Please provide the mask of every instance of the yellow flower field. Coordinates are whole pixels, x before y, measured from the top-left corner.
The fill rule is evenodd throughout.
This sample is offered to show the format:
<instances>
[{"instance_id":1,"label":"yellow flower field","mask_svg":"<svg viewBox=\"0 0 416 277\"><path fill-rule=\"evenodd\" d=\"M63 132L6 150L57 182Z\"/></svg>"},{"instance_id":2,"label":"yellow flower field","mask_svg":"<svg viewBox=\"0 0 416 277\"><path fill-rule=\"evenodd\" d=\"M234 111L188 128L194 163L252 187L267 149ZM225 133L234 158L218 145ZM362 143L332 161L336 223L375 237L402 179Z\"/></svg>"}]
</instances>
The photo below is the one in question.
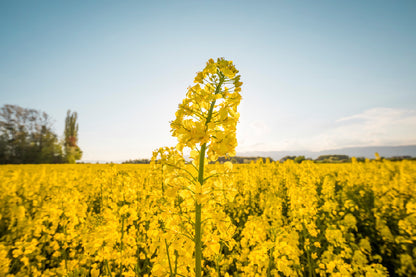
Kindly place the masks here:
<instances>
[{"instance_id":1,"label":"yellow flower field","mask_svg":"<svg viewBox=\"0 0 416 277\"><path fill-rule=\"evenodd\" d=\"M205 181L204 187L195 187L196 192L187 192L191 187L178 187L181 177L172 178L172 172L166 173L166 168L160 164L146 165L12 165L0 166L0 276L194 276L194 200L202 205L203 276L416 276L416 162L367 161L361 164L353 160L351 164L315 164L309 161L298 164L289 161L282 164L265 162L247 165L207 165L207 172L216 177Z\"/></svg>"}]
</instances>

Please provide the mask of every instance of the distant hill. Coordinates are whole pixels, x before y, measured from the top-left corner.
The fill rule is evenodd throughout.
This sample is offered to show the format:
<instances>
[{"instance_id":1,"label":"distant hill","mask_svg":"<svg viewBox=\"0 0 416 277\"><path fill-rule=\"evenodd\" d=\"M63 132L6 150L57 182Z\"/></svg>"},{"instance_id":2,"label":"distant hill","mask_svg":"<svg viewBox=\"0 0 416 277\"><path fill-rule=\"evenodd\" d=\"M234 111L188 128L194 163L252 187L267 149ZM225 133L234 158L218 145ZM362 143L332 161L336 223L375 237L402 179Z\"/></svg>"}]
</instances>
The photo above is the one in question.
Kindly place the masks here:
<instances>
[{"instance_id":1,"label":"distant hill","mask_svg":"<svg viewBox=\"0 0 416 277\"><path fill-rule=\"evenodd\" d=\"M319 151L313 152L315 151L258 151L238 152L237 155L240 156L251 156L270 157L275 160L279 160L286 156L298 156L302 155L308 158L315 159L322 155L347 155L351 157L357 157L374 158L375 151L381 156L387 158L397 156L409 156L416 157L416 145L408 145L406 146L379 146L357 147L352 147Z\"/></svg>"}]
</instances>

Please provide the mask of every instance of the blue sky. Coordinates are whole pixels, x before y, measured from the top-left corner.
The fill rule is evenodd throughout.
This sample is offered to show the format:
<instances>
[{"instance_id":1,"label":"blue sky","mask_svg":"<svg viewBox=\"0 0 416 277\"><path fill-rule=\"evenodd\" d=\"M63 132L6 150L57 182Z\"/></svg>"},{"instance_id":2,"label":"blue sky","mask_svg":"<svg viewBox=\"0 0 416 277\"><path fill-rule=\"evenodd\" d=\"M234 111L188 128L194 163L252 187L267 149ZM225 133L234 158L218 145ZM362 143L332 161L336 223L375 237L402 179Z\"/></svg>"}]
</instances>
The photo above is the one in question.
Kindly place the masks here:
<instances>
[{"instance_id":1,"label":"blue sky","mask_svg":"<svg viewBox=\"0 0 416 277\"><path fill-rule=\"evenodd\" d=\"M175 139L171 137L169 123L197 72L202 69L209 58L223 57L233 60L242 77L243 87L237 138L239 142L237 151L241 153L253 150L320 150L351 146L416 144L416 1L175 1L2 1L0 3L0 105L13 104L45 111L55 120L55 132L62 136L65 116L68 109L79 112L79 144L84 153L83 160L117 161L136 158L149 158L153 150L162 146L175 144Z\"/></svg>"}]
</instances>

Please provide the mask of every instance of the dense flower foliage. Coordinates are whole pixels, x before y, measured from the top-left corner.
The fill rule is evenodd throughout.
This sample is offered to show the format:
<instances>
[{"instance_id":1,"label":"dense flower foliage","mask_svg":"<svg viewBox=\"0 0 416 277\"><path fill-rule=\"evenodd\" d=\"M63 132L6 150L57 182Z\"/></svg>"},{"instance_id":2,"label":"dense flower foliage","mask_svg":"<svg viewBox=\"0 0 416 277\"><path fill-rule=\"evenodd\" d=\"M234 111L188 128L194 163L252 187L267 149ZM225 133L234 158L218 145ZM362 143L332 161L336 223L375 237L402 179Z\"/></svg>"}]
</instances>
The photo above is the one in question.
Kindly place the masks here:
<instances>
[{"instance_id":1,"label":"dense flower foliage","mask_svg":"<svg viewBox=\"0 0 416 277\"><path fill-rule=\"evenodd\" d=\"M186 164L177 154L178 149L166 148L158 152L159 159L170 159L165 166L151 165L14 165L0 166L0 276L170 276L172 271L177 276L190 276L194 275L193 212L193 190L201 189L202 216L204 220L203 239L203 270L205 276L416 276L416 163L409 161L396 162L382 161L353 162L349 164L315 164L311 162L259 163L247 165L207 165L207 172L215 177L207 179L202 188L193 187L183 180L192 177L183 170L174 169L179 166L191 172L193 164Z\"/></svg>"},{"instance_id":2,"label":"dense flower foliage","mask_svg":"<svg viewBox=\"0 0 416 277\"><path fill-rule=\"evenodd\" d=\"M154 151L151 165L2 166L0 173L0 275L13 276L230 276L385 276L389 275L407 276L416 274L416 200L415 196L416 164L412 162L370 161L340 165L318 165L308 161L298 164L288 161L283 164L260 161L255 164L234 166L229 162L222 164L208 164L219 157L235 155L237 121L241 87L240 76L231 61L220 58L216 62L211 59L203 70L199 72L171 123L172 133L178 140L176 147L163 147ZM183 153L185 147L190 149L190 163L186 162Z\"/></svg>"}]
</instances>

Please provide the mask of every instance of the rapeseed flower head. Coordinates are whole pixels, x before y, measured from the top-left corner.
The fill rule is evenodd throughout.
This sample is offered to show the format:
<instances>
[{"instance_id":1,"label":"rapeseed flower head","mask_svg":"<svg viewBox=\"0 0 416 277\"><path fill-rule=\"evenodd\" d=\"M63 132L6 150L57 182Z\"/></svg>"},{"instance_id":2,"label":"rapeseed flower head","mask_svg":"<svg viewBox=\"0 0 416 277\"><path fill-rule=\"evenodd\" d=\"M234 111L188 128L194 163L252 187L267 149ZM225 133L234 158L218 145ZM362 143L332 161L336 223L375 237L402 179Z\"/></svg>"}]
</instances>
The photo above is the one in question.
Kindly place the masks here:
<instances>
[{"instance_id":1,"label":"rapeseed flower head","mask_svg":"<svg viewBox=\"0 0 416 277\"><path fill-rule=\"evenodd\" d=\"M171 123L171 129L172 135L178 138L177 148L181 153L186 146L193 150L206 144L208 159L214 161L220 156L234 156L237 144L236 135L236 127L239 117L237 109L241 99L240 93L242 82L240 82L240 76L232 61L228 61L223 58L218 58L216 62L212 59L208 61L205 68L200 72L198 72L194 80L195 85L188 88L187 96L179 106L175 119Z\"/></svg>"}]
</instances>

